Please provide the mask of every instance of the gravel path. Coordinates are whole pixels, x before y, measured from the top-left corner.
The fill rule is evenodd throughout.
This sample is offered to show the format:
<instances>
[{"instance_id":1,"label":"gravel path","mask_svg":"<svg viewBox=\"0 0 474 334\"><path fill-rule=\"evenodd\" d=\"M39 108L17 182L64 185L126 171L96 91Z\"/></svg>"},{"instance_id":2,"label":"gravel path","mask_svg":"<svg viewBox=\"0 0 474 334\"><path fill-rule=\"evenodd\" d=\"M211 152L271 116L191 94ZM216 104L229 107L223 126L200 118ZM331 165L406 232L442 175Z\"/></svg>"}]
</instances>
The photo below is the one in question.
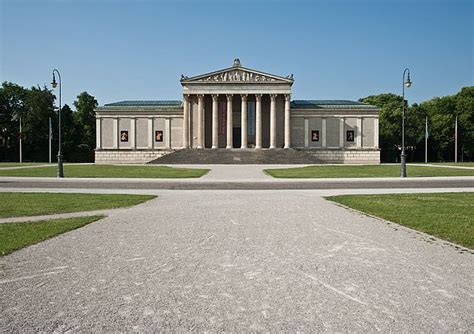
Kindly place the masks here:
<instances>
[{"instance_id":1,"label":"gravel path","mask_svg":"<svg viewBox=\"0 0 474 334\"><path fill-rule=\"evenodd\" d=\"M87 332L106 331L283 331L338 331L445 332L474 330L474 255L450 244L407 229L356 213L324 200L310 191L166 191L158 198L42 243L0 258L0 332L63 331Z\"/></svg>"}]
</instances>

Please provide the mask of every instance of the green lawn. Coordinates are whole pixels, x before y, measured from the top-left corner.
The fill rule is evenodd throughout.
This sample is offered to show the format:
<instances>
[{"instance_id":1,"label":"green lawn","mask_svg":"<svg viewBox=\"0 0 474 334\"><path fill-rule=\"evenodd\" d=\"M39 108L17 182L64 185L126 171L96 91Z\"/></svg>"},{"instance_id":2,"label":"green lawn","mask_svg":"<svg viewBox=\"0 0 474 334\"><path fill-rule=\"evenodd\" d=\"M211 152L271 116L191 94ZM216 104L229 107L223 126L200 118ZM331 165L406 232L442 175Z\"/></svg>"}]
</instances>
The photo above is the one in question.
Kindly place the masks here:
<instances>
[{"instance_id":1,"label":"green lawn","mask_svg":"<svg viewBox=\"0 0 474 334\"><path fill-rule=\"evenodd\" d=\"M422 194L401 194L379 195L347 195L326 197L330 200L369 214L403 225L416 230L421 231L452 242L474 249L474 193L444 193Z\"/></svg>"},{"instance_id":2,"label":"green lawn","mask_svg":"<svg viewBox=\"0 0 474 334\"><path fill-rule=\"evenodd\" d=\"M40 242L71 230L76 229L85 225L103 218L105 216L89 216L85 217L80 217L64 219L58 219L27 223L8 223L0 224L0 255L5 255L24 247Z\"/></svg>"},{"instance_id":3,"label":"green lawn","mask_svg":"<svg viewBox=\"0 0 474 334\"><path fill-rule=\"evenodd\" d=\"M372 177L400 177L400 166L398 165L322 165L292 168L278 169L265 169L266 173L276 178L343 178L347 177L351 178ZM453 176L474 176L474 170L467 170L435 167L423 166L415 166L407 165L407 173L409 177L414 177Z\"/></svg>"},{"instance_id":4,"label":"green lawn","mask_svg":"<svg viewBox=\"0 0 474 334\"><path fill-rule=\"evenodd\" d=\"M64 166L64 176L74 178L78 177L91 178L197 178L206 174L210 170L206 169L176 168L165 166L143 165L76 165L78 164ZM52 166L42 167L27 169L5 170L0 170L0 176L21 176L44 177L57 177L57 165Z\"/></svg>"},{"instance_id":5,"label":"green lawn","mask_svg":"<svg viewBox=\"0 0 474 334\"><path fill-rule=\"evenodd\" d=\"M0 192L0 217L7 217L30 216L73 212L86 211L108 209L131 206L139 204L156 197L152 195L133 195L111 194L93 194L71 193L27 193L5 192Z\"/></svg>"}]
</instances>

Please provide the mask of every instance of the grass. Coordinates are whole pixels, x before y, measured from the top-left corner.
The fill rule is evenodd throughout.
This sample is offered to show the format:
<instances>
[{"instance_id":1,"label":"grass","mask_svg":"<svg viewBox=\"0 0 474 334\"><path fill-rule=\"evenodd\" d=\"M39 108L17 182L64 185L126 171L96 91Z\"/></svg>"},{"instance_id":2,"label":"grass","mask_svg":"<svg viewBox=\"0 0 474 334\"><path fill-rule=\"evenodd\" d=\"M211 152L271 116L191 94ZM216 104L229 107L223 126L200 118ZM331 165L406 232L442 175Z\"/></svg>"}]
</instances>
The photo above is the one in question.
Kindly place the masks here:
<instances>
[{"instance_id":1,"label":"grass","mask_svg":"<svg viewBox=\"0 0 474 334\"><path fill-rule=\"evenodd\" d=\"M206 169L176 168L166 166L136 165L132 166L128 165L66 165L64 167L64 176L70 178L76 178L80 177L87 178L197 178L206 174L210 170ZM5 170L0 170L0 176L20 176L43 177L56 177L57 173L57 165L42 167L27 169Z\"/></svg>"},{"instance_id":2,"label":"grass","mask_svg":"<svg viewBox=\"0 0 474 334\"><path fill-rule=\"evenodd\" d=\"M398 164L396 165L323 165L302 167L279 169L266 169L265 172L271 176L277 178L343 178L347 177L351 178L374 177L399 177L400 173L400 168ZM474 176L474 170L469 170L446 168L423 166L413 166L407 165L407 173L409 177L423 177L446 176Z\"/></svg>"},{"instance_id":3,"label":"grass","mask_svg":"<svg viewBox=\"0 0 474 334\"><path fill-rule=\"evenodd\" d=\"M103 218L105 216L88 216L86 217L80 217L64 219L58 219L26 223L8 223L0 224L0 255L5 255L19 249L45 240L66 232L83 226Z\"/></svg>"},{"instance_id":4,"label":"grass","mask_svg":"<svg viewBox=\"0 0 474 334\"><path fill-rule=\"evenodd\" d=\"M29 216L53 214L108 209L131 206L139 204L156 197L152 195L133 195L111 194L92 194L70 193L32 193L0 192L0 217L8 217Z\"/></svg>"},{"instance_id":5,"label":"grass","mask_svg":"<svg viewBox=\"0 0 474 334\"><path fill-rule=\"evenodd\" d=\"M347 195L326 197L327 199L344 205L357 210L385 219L416 230L421 231L446 240L474 249L474 193L436 193L432 194L401 194L379 195Z\"/></svg>"}]
</instances>

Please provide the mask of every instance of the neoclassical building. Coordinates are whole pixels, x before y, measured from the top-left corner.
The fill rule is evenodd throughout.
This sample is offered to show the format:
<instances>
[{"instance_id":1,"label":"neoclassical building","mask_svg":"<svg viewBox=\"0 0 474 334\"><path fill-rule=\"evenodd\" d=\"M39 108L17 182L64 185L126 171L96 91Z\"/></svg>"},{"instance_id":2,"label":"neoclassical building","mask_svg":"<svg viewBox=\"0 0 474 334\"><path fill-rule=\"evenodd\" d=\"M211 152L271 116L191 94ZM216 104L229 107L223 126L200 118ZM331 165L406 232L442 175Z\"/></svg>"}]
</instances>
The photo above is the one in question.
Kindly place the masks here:
<instances>
[{"instance_id":1,"label":"neoclassical building","mask_svg":"<svg viewBox=\"0 0 474 334\"><path fill-rule=\"evenodd\" d=\"M208 150L225 149L254 150L301 149L308 150L324 162L359 163L380 163L379 136L379 108L359 102L343 100L291 100L293 75L283 77L243 67L236 58L232 67L192 77L182 75L180 80L183 90L183 100L147 101L125 101L107 104L96 108L97 147L95 155L96 163L147 162L174 151L184 148Z\"/></svg>"}]
</instances>

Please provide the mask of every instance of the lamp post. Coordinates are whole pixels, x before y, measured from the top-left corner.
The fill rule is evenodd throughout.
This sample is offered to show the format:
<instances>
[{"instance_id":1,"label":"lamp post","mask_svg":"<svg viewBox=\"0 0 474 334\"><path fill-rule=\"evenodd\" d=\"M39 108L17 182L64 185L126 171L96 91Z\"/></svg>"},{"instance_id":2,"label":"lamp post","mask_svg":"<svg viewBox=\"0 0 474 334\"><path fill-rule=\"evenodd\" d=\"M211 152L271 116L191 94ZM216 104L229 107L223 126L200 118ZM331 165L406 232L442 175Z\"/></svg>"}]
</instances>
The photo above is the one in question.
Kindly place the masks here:
<instances>
[{"instance_id":1,"label":"lamp post","mask_svg":"<svg viewBox=\"0 0 474 334\"><path fill-rule=\"evenodd\" d=\"M400 176L403 178L407 176L406 168L406 164L405 141L405 85L408 89L412 84L412 83L410 79L410 71L407 67L403 72L402 91L402 144L401 159ZM405 76L407 73L407 78L405 81Z\"/></svg>"},{"instance_id":2,"label":"lamp post","mask_svg":"<svg viewBox=\"0 0 474 334\"><path fill-rule=\"evenodd\" d=\"M58 161L58 171L57 176L58 178L62 178L64 177L63 170L63 160L61 144L61 111L61 91L62 87L61 82L61 77L60 73L57 69L53 69L53 79L51 84L53 88L53 89L57 87L58 83L56 82L55 73L58 75L59 83L59 109L58 116L59 120L58 125L58 153L57 157Z\"/></svg>"}]
</instances>

